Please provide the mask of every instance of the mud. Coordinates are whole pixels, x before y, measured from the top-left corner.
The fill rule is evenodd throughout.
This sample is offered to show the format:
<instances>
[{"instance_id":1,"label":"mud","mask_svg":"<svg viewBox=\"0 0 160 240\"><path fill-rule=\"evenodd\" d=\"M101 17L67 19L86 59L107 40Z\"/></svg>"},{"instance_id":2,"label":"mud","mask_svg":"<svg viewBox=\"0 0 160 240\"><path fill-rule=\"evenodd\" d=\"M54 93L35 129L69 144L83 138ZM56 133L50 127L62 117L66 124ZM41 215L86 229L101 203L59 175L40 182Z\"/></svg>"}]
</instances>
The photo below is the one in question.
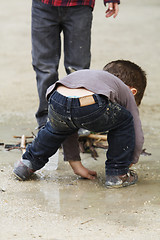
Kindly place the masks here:
<instances>
[{"instance_id":1,"label":"mud","mask_svg":"<svg viewBox=\"0 0 160 240\"><path fill-rule=\"evenodd\" d=\"M63 162L63 155L61 150L59 156L59 165L57 170L51 172L44 169L40 170L31 181L23 182L17 181L12 173L15 162L22 156L20 150L7 151L0 145L0 240L29 240L34 239L53 240L92 239L96 240L125 239L134 240L149 239L160 240L160 230L160 160L159 155L160 135L160 114L159 110L160 104L159 90L160 86L159 75L160 45L159 40L160 4L158 0L127 1L123 0L120 6L120 12L117 19L105 19L104 14L105 10L102 1L97 1L95 9L92 33L92 60L91 69L101 69L108 61L119 59L128 59L140 65L147 72L148 86L140 110L145 138L144 148L152 155L141 155L139 163L134 168L139 176L139 181L135 186L114 190L109 190L104 187L105 179L104 166L105 150L98 149L99 157L96 162L89 154L82 154L82 159L85 166L97 171L99 177L93 181L83 180L74 175L68 164ZM32 130L35 134L36 122L34 116L38 103L35 78L31 63L30 16L31 1L16 0L9 3L4 1L1 4L0 24L1 28L0 62L1 68L0 95L0 142L16 144L19 140L12 137L15 135L31 135ZM60 78L65 75L62 58L60 66Z\"/></svg>"}]
</instances>

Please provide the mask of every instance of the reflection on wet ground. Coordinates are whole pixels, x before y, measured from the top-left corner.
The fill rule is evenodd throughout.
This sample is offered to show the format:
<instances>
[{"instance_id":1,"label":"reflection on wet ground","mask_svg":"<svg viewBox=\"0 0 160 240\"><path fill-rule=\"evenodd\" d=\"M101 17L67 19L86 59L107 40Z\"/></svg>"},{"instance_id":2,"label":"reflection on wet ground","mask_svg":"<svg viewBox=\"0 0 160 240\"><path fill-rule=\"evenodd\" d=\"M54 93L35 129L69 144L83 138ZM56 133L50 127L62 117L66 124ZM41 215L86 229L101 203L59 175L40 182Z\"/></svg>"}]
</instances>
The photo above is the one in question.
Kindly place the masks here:
<instances>
[{"instance_id":1,"label":"reflection on wet ground","mask_svg":"<svg viewBox=\"0 0 160 240\"><path fill-rule=\"evenodd\" d=\"M133 231L141 225L146 225L146 231L150 231L149 226L154 223L156 227L157 234L160 230L157 226L160 221L160 196L159 192L160 186L160 177L159 168L160 164L159 155L159 151L153 135L150 143L151 138L147 138L145 143L146 151L151 153L150 157L142 155L139 163L134 168L137 172L139 176L139 181L135 186L119 189L106 189L104 185L105 181L105 173L104 169L105 153L105 149L98 149L99 158L96 161L91 158L90 154L82 154L82 160L85 166L98 172L98 178L92 181L81 179L74 174L67 163L63 162L62 149L59 154L59 165L57 171L51 171L42 169L36 173L31 181L21 182L16 180L12 173L14 164L21 156L20 150L6 151L1 145L0 149L1 169L0 176L1 184L0 188L1 202L1 209L8 212L8 210L14 214L22 214L20 217L26 219L26 214L20 213L23 208L32 209L29 216L33 219L40 216L48 215L53 219L63 218L67 223L73 220L80 224L80 230L91 224L106 224L119 226L119 228L125 228L129 231ZM8 133L11 137L6 137L4 143L15 143L16 140L11 138L17 131L16 127ZM25 131L28 136L31 129L17 128L22 130L16 135L21 135Z\"/></svg>"},{"instance_id":2,"label":"reflection on wet ground","mask_svg":"<svg viewBox=\"0 0 160 240\"><path fill-rule=\"evenodd\" d=\"M128 211L136 214L138 211L142 211L148 206L154 205L155 208L159 208L160 200L159 188L160 186L160 176L159 169L160 161L156 159L156 149L154 149L154 153L150 156L141 156L141 162L133 168L138 172L139 178L138 184L134 186L126 188L113 190L111 189L106 189L104 185L105 181L104 164L105 154L105 150L97 149L100 156L97 161L93 160L89 154L82 154L83 163L86 166L97 171L98 175L98 179L91 181L81 179L74 174L67 163L63 163L63 158L62 151L60 151L59 158L59 166L57 171L50 171L42 169L36 173L31 181L24 182L20 182L14 179L14 176L9 176L10 181L15 181L15 184L20 185L24 184L25 187L19 192L19 199L34 199L41 207L45 212L47 210L61 214L66 214L72 216L76 216L86 212L93 217L101 217L101 215L106 215L110 219L110 212L116 216L117 210L123 213L123 211ZM14 163L20 158L21 154L19 150L16 150L8 152L1 148L1 174L12 171ZM5 185L3 189L8 188ZM25 191L27 187L28 191ZM7 190L7 194L10 194Z\"/></svg>"}]
</instances>

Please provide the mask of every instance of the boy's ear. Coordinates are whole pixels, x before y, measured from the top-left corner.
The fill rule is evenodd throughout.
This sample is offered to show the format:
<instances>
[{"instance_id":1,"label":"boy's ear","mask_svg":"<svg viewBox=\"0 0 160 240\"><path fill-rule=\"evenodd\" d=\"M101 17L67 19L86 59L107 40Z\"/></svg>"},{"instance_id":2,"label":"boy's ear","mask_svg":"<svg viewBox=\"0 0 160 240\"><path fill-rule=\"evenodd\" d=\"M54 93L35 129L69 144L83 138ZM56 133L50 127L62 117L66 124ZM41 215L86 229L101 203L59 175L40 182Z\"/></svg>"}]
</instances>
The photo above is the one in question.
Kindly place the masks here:
<instances>
[{"instance_id":1,"label":"boy's ear","mask_svg":"<svg viewBox=\"0 0 160 240\"><path fill-rule=\"evenodd\" d=\"M130 89L134 96L135 95L137 94L137 90L138 89L134 88L131 87Z\"/></svg>"}]
</instances>

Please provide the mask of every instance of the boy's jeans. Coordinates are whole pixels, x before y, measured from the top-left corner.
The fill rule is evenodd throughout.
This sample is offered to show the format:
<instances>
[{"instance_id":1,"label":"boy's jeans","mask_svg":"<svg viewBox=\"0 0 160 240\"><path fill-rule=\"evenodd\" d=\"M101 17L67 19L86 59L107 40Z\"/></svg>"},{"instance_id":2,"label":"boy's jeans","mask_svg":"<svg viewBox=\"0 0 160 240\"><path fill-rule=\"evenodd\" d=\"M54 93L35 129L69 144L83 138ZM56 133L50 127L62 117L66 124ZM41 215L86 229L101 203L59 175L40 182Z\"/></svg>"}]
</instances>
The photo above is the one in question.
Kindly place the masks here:
<instances>
[{"instance_id":1,"label":"boy's jeans","mask_svg":"<svg viewBox=\"0 0 160 240\"><path fill-rule=\"evenodd\" d=\"M79 98L68 98L55 91L51 96L49 100L49 120L44 128L39 131L38 135L31 145L27 149L23 156L23 159L27 159L31 161L34 170L37 170L43 167L48 160L48 158L55 153L67 136L74 133L80 128L84 128L94 132L103 132L108 131L108 142L109 146L107 154L107 159L105 163L106 171L106 175L122 175L128 172L129 165L132 163L133 151L134 153L135 140L133 120L131 113L121 106L115 103L111 103L107 98L101 95L93 94L95 104L81 107L80 104ZM72 144L70 148L72 152Z\"/></svg>"},{"instance_id":2,"label":"boy's jeans","mask_svg":"<svg viewBox=\"0 0 160 240\"><path fill-rule=\"evenodd\" d=\"M91 35L92 13L92 8L88 6L60 7L54 7L43 3L39 0L33 0L32 5L32 61L33 67L36 73L37 85L38 92L39 98L39 107L36 116L39 127L40 127L46 124L48 113L48 105L45 96L47 88L53 84L58 80L58 69L61 53L61 37L60 35L63 31L63 38L64 60L64 64L67 74L71 73L71 69L77 70L89 68L91 55L90 50Z\"/></svg>"}]
</instances>

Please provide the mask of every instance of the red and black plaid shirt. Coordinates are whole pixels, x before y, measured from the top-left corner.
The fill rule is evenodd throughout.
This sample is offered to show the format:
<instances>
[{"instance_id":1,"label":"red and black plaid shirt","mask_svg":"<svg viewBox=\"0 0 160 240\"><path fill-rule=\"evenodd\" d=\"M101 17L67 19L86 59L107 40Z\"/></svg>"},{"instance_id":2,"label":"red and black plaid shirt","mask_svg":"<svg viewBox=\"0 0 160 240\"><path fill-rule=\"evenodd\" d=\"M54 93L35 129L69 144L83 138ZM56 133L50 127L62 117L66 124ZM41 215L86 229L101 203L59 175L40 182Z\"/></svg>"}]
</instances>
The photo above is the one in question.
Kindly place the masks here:
<instances>
[{"instance_id":1,"label":"red and black plaid shirt","mask_svg":"<svg viewBox=\"0 0 160 240\"><path fill-rule=\"evenodd\" d=\"M95 2L95 0L41 0L43 3L54 6L72 6L83 5L92 6L90 7L94 8ZM119 5L120 1L121 0L104 0L104 4L111 2L117 2Z\"/></svg>"}]
</instances>

